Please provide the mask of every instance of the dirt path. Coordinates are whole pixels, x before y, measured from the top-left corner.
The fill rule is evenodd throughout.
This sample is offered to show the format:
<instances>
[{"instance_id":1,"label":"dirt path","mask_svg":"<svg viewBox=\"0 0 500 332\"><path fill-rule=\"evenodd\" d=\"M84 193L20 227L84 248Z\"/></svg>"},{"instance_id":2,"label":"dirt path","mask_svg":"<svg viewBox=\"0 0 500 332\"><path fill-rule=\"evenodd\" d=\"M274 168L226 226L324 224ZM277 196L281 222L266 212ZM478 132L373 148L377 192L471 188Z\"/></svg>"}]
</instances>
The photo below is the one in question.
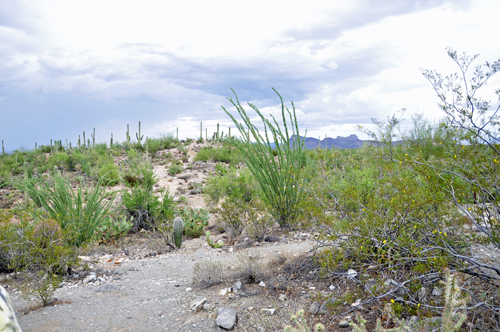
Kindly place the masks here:
<instances>
[{"instance_id":1,"label":"dirt path","mask_svg":"<svg viewBox=\"0 0 500 332\"><path fill-rule=\"evenodd\" d=\"M12 294L13 304L23 331L199 331L223 331L214 324L218 306L226 305L242 311L237 303L231 300L227 303L218 293L221 288L230 287L232 283L219 285L201 290L192 284L192 269L195 262L203 260L217 260L225 263L236 262L242 254L259 252L262 256L269 257L279 253L299 254L309 250L313 243L307 242L268 244L235 252L214 250L203 245L203 241L198 239L185 242L189 248L151 258L126 261L120 268L113 267L108 263L99 263L97 268L111 271L108 281L90 283L85 285L68 282L54 293L60 304L22 313L30 306L18 294ZM199 295L206 296L212 308L195 314L190 309L191 302ZM274 303L269 299L255 298L253 304L264 308ZM185 291L190 286L193 291Z\"/></svg>"}]
</instances>

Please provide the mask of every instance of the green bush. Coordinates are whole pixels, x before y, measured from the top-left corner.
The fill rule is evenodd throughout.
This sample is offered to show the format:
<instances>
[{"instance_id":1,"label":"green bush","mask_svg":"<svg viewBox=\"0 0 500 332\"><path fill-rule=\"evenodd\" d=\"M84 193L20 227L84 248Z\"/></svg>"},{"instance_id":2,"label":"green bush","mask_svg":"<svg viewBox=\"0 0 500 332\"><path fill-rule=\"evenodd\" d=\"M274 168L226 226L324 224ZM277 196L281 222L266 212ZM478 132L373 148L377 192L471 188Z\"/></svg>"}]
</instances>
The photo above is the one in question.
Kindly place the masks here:
<instances>
[{"instance_id":1,"label":"green bush","mask_svg":"<svg viewBox=\"0 0 500 332\"><path fill-rule=\"evenodd\" d=\"M259 190L258 184L250 170L247 168L237 169L233 167L229 171L225 168L221 167L219 172L207 178L207 183L204 189L205 201L210 205L217 205L222 198L225 197L230 200L241 200L248 203L253 199L257 198ZM219 169L216 165L216 171Z\"/></svg>"},{"instance_id":2,"label":"green bush","mask_svg":"<svg viewBox=\"0 0 500 332\"><path fill-rule=\"evenodd\" d=\"M103 185L108 186L113 186L119 183L120 179L120 175L119 168L116 164L112 163L108 163L103 165L102 165L98 168L97 173L100 178L103 178Z\"/></svg>"},{"instance_id":3,"label":"green bush","mask_svg":"<svg viewBox=\"0 0 500 332\"><path fill-rule=\"evenodd\" d=\"M87 185L83 183L74 191L68 178L61 176L56 172L53 176L46 179L42 177L18 180L15 185L18 189L28 193L30 197L34 198L36 204L42 207L53 219L57 221L62 229L70 235L70 242L77 246L87 242L93 237L95 229L99 226L103 218L111 208L116 193L112 192L106 193L102 187L103 178L99 179L97 185L93 186Z\"/></svg>"},{"instance_id":4,"label":"green bush","mask_svg":"<svg viewBox=\"0 0 500 332\"><path fill-rule=\"evenodd\" d=\"M232 145L228 144L217 148L211 147L205 147L201 148L195 156L194 161L198 161L199 160L207 162L208 161L228 163L228 164L235 165L242 161L242 157L240 151Z\"/></svg>"},{"instance_id":5,"label":"green bush","mask_svg":"<svg viewBox=\"0 0 500 332\"><path fill-rule=\"evenodd\" d=\"M168 169L168 173L172 176L179 174L183 172L183 167L179 165L173 164Z\"/></svg>"}]
</instances>

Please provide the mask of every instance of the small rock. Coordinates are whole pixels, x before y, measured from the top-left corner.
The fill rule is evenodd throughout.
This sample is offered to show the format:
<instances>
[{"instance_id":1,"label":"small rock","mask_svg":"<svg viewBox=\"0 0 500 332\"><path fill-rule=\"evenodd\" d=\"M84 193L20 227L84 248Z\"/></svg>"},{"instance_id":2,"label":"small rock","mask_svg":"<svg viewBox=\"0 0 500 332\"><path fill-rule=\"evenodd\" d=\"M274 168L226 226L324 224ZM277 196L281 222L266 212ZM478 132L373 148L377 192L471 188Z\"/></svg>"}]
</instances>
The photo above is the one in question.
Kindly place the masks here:
<instances>
[{"instance_id":1,"label":"small rock","mask_svg":"<svg viewBox=\"0 0 500 332\"><path fill-rule=\"evenodd\" d=\"M281 240L281 238L276 236L267 236L265 239L266 242L280 242Z\"/></svg>"},{"instance_id":2,"label":"small rock","mask_svg":"<svg viewBox=\"0 0 500 332\"><path fill-rule=\"evenodd\" d=\"M203 305L207 302L207 299L204 297L198 297L195 299L196 300L192 302L190 307L192 311L193 311L196 313L202 310L203 309Z\"/></svg>"},{"instance_id":3,"label":"small rock","mask_svg":"<svg viewBox=\"0 0 500 332\"><path fill-rule=\"evenodd\" d=\"M330 285L329 288L331 291L335 290L336 287L334 285Z\"/></svg>"},{"instance_id":4,"label":"small rock","mask_svg":"<svg viewBox=\"0 0 500 332\"><path fill-rule=\"evenodd\" d=\"M185 289L186 292L190 292L193 290L191 289L193 288L189 287Z\"/></svg>"},{"instance_id":5,"label":"small rock","mask_svg":"<svg viewBox=\"0 0 500 332\"><path fill-rule=\"evenodd\" d=\"M223 289L219 291L219 295L222 296L228 295L227 294L232 292L232 289L230 288L223 288Z\"/></svg>"},{"instance_id":6,"label":"small rock","mask_svg":"<svg viewBox=\"0 0 500 332\"><path fill-rule=\"evenodd\" d=\"M351 304L352 307L356 307L360 305L361 303L361 299L357 299L354 303Z\"/></svg>"},{"instance_id":7,"label":"small rock","mask_svg":"<svg viewBox=\"0 0 500 332\"><path fill-rule=\"evenodd\" d=\"M287 296L285 294L281 294L279 297L279 300L283 302L286 301L287 301Z\"/></svg>"},{"instance_id":8,"label":"small rock","mask_svg":"<svg viewBox=\"0 0 500 332\"><path fill-rule=\"evenodd\" d=\"M319 311L320 307L321 307L319 303L315 302L313 302L310 307L309 309L309 313L312 314L317 314Z\"/></svg>"},{"instance_id":9,"label":"small rock","mask_svg":"<svg viewBox=\"0 0 500 332\"><path fill-rule=\"evenodd\" d=\"M350 279L354 279L357 275L358 274L357 271L353 270L354 269L349 269L347 272L347 277Z\"/></svg>"},{"instance_id":10,"label":"small rock","mask_svg":"<svg viewBox=\"0 0 500 332\"><path fill-rule=\"evenodd\" d=\"M262 312L265 314L270 316L273 315L276 310L277 309L272 309L262 308L261 311Z\"/></svg>"},{"instance_id":11,"label":"small rock","mask_svg":"<svg viewBox=\"0 0 500 332\"><path fill-rule=\"evenodd\" d=\"M203 310L208 311L209 311L213 309L213 305L210 303L207 302L203 304Z\"/></svg>"},{"instance_id":12,"label":"small rock","mask_svg":"<svg viewBox=\"0 0 500 332\"><path fill-rule=\"evenodd\" d=\"M265 287L266 286L264 282L262 280L259 284L260 287Z\"/></svg>"},{"instance_id":13,"label":"small rock","mask_svg":"<svg viewBox=\"0 0 500 332\"><path fill-rule=\"evenodd\" d=\"M227 308L219 308L217 317L215 321L216 325L226 330L232 330L235 326L237 322L237 315L236 310Z\"/></svg>"},{"instance_id":14,"label":"small rock","mask_svg":"<svg viewBox=\"0 0 500 332\"><path fill-rule=\"evenodd\" d=\"M242 290L242 282L240 280L236 281L233 285L232 288L235 293L237 293L237 292Z\"/></svg>"},{"instance_id":15,"label":"small rock","mask_svg":"<svg viewBox=\"0 0 500 332\"><path fill-rule=\"evenodd\" d=\"M96 279L97 279L95 274L91 274L87 276L83 281L84 284L96 281Z\"/></svg>"},{"instance_id":16,"label":"small rock","mask_svg":"<svg viewBox=\"0 0 500 332\"><path fill-rule=\"evenodd\" d=\"M344 328L349 327L349 323L350 324L348 320L341 320L339 323L339 327Z\"/></svg>"}]
</instances>

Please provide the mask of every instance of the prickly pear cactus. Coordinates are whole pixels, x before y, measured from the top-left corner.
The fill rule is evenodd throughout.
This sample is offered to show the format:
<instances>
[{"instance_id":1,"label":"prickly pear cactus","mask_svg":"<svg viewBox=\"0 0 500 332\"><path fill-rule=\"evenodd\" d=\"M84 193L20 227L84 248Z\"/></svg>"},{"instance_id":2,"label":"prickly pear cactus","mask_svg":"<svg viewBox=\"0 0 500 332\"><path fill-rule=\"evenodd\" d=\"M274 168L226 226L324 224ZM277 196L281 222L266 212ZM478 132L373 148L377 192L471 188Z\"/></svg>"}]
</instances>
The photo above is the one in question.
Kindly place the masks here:
<instances>
[{"instance_id":1,"label":"prickly pear cactus","mask_svg":"<svg viewBox=\"0 0 500 332\"><path fill-rule=\"evenodd\" d=\"M177 248L181 248L183 231L184 225L182 218L178 217L174 219L173 227L174 229L174 239L175 245Z\"/></svg>"}]
</instances>

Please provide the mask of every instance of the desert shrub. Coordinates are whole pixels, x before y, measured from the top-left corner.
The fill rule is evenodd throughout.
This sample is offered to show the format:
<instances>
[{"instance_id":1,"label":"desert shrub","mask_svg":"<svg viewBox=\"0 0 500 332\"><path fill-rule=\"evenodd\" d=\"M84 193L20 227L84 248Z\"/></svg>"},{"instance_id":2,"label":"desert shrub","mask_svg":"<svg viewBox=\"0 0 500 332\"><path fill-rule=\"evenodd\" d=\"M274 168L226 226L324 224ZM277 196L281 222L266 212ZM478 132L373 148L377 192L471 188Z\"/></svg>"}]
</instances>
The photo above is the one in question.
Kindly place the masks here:
<instances>
[{"instance_id":1,"label":"desert shrub","mask_svg":"<svg viewBox=\"0 0 500 332\"><path fill-rule=\"evenodd\" d=\"M60 226L58 222L43 213L32 211L17 211L17 212L2 210L0 214L0 268L4 271L10 271L21 272L22 283L20 288L25 294L38 296L42 301L45 307L52 299L53 294L58 287L67 269L76 265L78 261L76 248L71 245L71 234L67 234Z\"/></svg>"},{"instance_id":2,"label":"desert shrub","mask_svg":"<svg viewBox=\"0 0 500 332\"><path fill-rule=\"evenodd\" d=\"M207 183L204 189L205 201L210 205L217 205L222 197L226 197L231 200L240 200L247 203L259 196L258 195L259 187L252 173L247 168L237 169L233 167L228 171L222 167L218 170L216 166L217 173L207 178Z\"/></svg>"},{"instance_id":3,"label":"desert shrub","mask_svg":"<svg viewBox=\"0 0 500 332\"><path fill-rule=\"evenodd\" d=\"M102 165L98 168L97 173L100 178L103 178L103 185L108 186L113 186L119 183L120 179L120 175L119 168L116 164L112 163L108 163L103 165Z\"/></svg>"},{"instance_id":4,"label":"desert shrub","mask_svg":"<svg viewBox=\"0 0 500 332\"><path fill-rule=\"evenodd\" d=\"M192 279L193 283L203 286L211 286L222 283L226 274L227 268L223 263L217 261L207 260L201 260L203 261L196 262L193 267L193 275Z\"/></svg>"},{"instance_id":5,"label":"desert shrub","mask_svg":"<svg viewBox=\"0 0 500 332\"><path fill-rule=\"evenodd\" d=\"M168 169L168 173L172 176L179 174L183 172L183 167L179 165L175 164L172 164Z\"/></svg>"},{"instance_id":6,"label":"desert shrub","mask_svg":"<svg viewBox=\"0 0 500 332\"><path fill-rule=\"evenodd\" d=\"M293 113L286 108L286 112L290 119L292 132L289 132L285 110L282 98L275 90L281 101L284 133L273 116L274 124L263 116L256 106L248 104L256 112L264 123L265 132L263 136L252 123L238 99L235 92L236 102L231 97L229 100L237 110L245 125L240 123L224 108L225 112L230 116L240 132L242 139L237 145L248 167L256 179L260 187L263 199L274 218L283 226L290 226L295 224L300 214L299 206L305 195L302 185L303 168L306 161L306 155L304 151L303 141L299 137L299 132L295 112L295 108L292 101ZM269 134L271 135L278 156L274 156ZM249 130L254 141L250 140L247 130Z\"/></svg>"},{"instance_id":7,"label":"desert shrub","mask_svg":"<svg viewBox=\"0 0 500 332\"><path fill-rule=\"evenodd\" d=\"M293 324L297 326L297 328L293 328L292 326L288 325L284 327L284 332L311 332L311 330L305 318L304 314L304 310L300 309L296 314L291 316L290 320ZM319 323L314 326L314 332L318 332L325 331L325 327L321 324Z\"/></svg>"},{"instance_id":8,"label":"desert shrub","mask_svg":"<svg viewBox=\"0 0 500 332\"><path fill-rule=\"evenodd\" d=\"M265 275L264 270L264 265L262 260L262 256L258 252L250 254L238 254L238 263L234 270L234 276L238 278L243 282L248 283L257 283L263 279Z\"/></svg>"},{"instance_id":9,"label":"desert shrub","mask_svg":"<svg viewBox=\"0 0 500 332\"><path fill-rule=\"evenodd\" d=\"M323 274L346 279L349 270L355 271L355 277L349 277L359 285L369 285L365 301L387 299L397 318L413 315L424 316L435 315L446 307L446 303L430 295L430 289L438 286L437 281L447 279L443 272L447 268L459 271L468 284L463 289L472 295L468 304L476 313L469 315L471 325L485 327L485 320L498 321L500 302L494 296L498 291L498 269L474 255L474 250L490 243L493 251L498 249L498 175L498 130L496 113L487 112L487 104L466 93L472 93L500 68L500 61L488 66L488 75L477 69L472 82L473 89L466 92L456 85L456 77L452 75L449 82L434 72L423 71L435 88L448 119L437 128L414 120L413 136L405 139L405 144L388 145L383 142L358 153L335 151L338 156L324 165L323 175L310 181L310 190L320 207L326 208L321 218L324 239L338 244L319 253L318 259L323 269ZM453 51L449 55L459 64L464 78L471 60L466 57L458 58ZM383 138L392 135L394 128L383 125L378 137ZM479 299L482 296L492 299L485 307ZM471 227L484 235L480 237L470 231ZM361 157L363 152L369 152L371 156Z\"/></svg>"},{"instance_id":10,"label":"desert shrub","mask_svg":"<svg viewBox=\"0 0 500 332\"><path fill-rule=\"evenodd\" d=\"M218 225L226 230L233 237L239 236L245 228L250 236L258 241L262 241L264 239L266 231L273 223L272 219L265 211L264 205L258 200L247 202L237 199L231 200L227 199L222 205L218 212Z\"/></svg>"},{"instance_id":11,"label":"desert shrub","mask_svg":"<svg viewBox=\"0 0 500 332\"><path fill-rule=\"evenodd\" d=\"M68 154L61 152L57 152L50 155L47 162L48 164L49 169L53 169L55 165L56 166L58 167L67 166L69 158Z\"/></svg>"},{"instance_id":12,"label":"desert shrub","mask_svg":"<svg viewBox=\"0 0 500 332\"><path fill-rule=\"evenodd\" d=\"M228 163L229 164L235 165L242 161L242 157L240 151L231 145L230 144L226 145L223 145L217 148L211 147L204 147L199 150L193 161L197 161L199 160L207 162L208 161Z\"/></svg>"},{"instance_id":13,"label":"desert shrub","mask_svg":"<svg viewBox=\"0 0 500 332\"><path fill-rule=\"evenodd\" d=\"M75 193L68 178L60 175L56 172L53 176L47 178L41 177L23 179L16 181L15 186L21 190L28 193L30 197L34 198L36 204L42 207L53 219L57 221L62 229L69 234L70 242L78 246L90 240L93 236L94 232L110 209L116 193L106 193L102 187L103 178L99 179L97 185L93 186L81 183Z\"/></svg>"}]
</instances>

